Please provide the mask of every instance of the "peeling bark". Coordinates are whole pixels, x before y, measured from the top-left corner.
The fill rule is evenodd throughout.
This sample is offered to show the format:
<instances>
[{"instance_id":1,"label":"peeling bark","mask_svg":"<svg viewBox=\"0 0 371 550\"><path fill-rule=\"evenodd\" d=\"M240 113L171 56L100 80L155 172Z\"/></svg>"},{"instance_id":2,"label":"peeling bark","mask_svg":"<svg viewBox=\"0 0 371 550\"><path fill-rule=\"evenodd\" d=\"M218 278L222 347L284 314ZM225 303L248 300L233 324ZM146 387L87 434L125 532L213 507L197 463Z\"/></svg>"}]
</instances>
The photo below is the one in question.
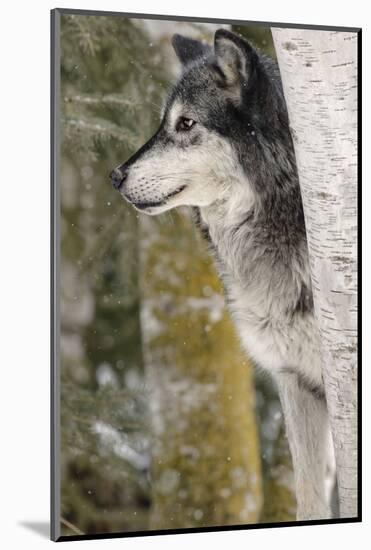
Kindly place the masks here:
<instances>
[{"instance_id":1,"label":"peeling bark","mask_svg":"<svg viewBox=\"0 0 371 550\"><path fill-rule=\"evenodd\" d=\"M341 517L357 517L357 283L357 33L277 28L272 29L293 136L306 222L315 308L320 333L324 380L336 457L340 511Z\"/></svg>"}]
</instances>

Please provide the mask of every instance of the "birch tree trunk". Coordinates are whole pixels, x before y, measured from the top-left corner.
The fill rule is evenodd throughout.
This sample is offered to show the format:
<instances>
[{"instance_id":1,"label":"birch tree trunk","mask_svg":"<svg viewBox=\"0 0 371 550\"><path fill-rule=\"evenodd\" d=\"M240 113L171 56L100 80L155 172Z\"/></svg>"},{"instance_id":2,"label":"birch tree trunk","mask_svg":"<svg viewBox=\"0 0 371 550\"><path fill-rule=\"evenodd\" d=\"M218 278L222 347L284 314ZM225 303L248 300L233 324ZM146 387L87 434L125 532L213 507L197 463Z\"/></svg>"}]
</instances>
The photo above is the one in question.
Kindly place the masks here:
<instances>
[{"instance_id":1,"label":"birch tree trunk","mask_svg":"<svg viewBox=\"0 0 371 550\"><path fill-rule=\"evenodd\" d=\"M357 516L357 321L357 215L357 33L277 28L272 31L282 78L294 143L304 207L309 249L315 308L320 334L324 379L337 466L340 512L341 517L353 517Z\"/></svg>"}]
</instances>

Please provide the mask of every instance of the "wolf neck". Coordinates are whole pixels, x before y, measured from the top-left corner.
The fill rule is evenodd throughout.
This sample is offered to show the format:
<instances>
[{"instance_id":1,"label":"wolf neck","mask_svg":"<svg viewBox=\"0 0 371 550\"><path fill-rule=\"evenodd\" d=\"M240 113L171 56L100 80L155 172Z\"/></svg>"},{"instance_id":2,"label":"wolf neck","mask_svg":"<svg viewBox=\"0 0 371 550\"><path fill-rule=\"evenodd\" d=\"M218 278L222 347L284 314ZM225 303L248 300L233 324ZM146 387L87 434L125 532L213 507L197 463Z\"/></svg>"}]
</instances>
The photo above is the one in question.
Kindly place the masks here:
<instances>
[{"instance_id":1,"label":"wolf neck","mask_svg":"<svg viewBox=\"0 0 371 550\"><path fill-rule=\"evenodd\" d=\"M211 205L200 209L200 216L201 226L214 248L221 267L229 274L238 279L242 275L240 261L241 256L245 256L246 252L249 247L249 221L253 219L254 215L254 207L252 197L248 196L240 197L236 196L235 200L230 200Z\"/></svg>"},{"instance_id":2,"label":"wolf neck","mask_svg":"<svg viewBox=\"0 0 371 550\"><path fill-rule=\"evenodd\" d=\"M279 288L286 296L282 303L286 309L287 303L287 294L292 297L294 307L301 294L303 288L309 289L310 282L305 233L305 227L299 188L296 184L286 188L284 192L279 191L273 196L260 197L258 202L248 193L242 193L237 196L234 202L230 200L199 209L201 227L208 235L216 252L219 270L228 294L233 286L261 295L263 302L265 296L275 288ZM265 310L265 304L260 304ZM267 303L267 308L272 307Z\"/></svg>"}]
</instances>

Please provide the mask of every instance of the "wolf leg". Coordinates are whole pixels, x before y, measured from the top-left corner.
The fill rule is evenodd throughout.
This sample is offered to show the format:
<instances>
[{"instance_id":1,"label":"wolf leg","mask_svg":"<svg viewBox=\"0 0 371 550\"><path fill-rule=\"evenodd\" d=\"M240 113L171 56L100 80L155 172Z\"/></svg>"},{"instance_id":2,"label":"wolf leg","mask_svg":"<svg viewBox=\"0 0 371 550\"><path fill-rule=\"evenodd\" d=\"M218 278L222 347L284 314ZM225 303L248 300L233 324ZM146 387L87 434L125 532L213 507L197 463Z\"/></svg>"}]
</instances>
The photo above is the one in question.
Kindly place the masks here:
<instances>
[{"instance_id":1,"label":"wolf leg","mask_svg":"<svg viewBox=\"0 0 371 550\"><path fill-rule=\"evenodd\" d=\"M307 389L300 385L297 373L288 372L281 372L275 376L285 419L287 435L294 468L297 505L297 520L325 519L331 517L330 507L326 501L325 490L325 479L328 460L328 425L327 410L325 400Z\"/></svg>"}]
</instances>

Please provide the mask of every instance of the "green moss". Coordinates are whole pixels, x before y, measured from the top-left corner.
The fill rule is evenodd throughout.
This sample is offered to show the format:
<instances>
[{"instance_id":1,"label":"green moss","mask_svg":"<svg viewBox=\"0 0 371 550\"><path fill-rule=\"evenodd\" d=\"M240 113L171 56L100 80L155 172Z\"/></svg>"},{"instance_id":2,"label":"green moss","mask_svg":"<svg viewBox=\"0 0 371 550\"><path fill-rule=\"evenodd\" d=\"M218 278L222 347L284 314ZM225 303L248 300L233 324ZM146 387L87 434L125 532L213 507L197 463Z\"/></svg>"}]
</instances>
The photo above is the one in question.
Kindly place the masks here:
<instances>
[{"instance_id":1,"label":"green moss","mask_svg":"<svg viewBox=\"0 0 371 550\"><path fill-rule=\"evenodd\" d=\"M144 336L146 347L145 355L157 418L154 424L155 434L153 449L153 500L151 527L163 529L202 526L253 523L258 521L262 500L262 487L259 450L254 407L254 392L251 374L251 366L241 352L231 321L224 307L221 287L203 243L195 233L189 219L179 214L173 214L171 227L160 221L145 221L145 229L141 241L151 243L142 250L142 291L146 310L161 328Z\"/></svg>"}]
</instances>

